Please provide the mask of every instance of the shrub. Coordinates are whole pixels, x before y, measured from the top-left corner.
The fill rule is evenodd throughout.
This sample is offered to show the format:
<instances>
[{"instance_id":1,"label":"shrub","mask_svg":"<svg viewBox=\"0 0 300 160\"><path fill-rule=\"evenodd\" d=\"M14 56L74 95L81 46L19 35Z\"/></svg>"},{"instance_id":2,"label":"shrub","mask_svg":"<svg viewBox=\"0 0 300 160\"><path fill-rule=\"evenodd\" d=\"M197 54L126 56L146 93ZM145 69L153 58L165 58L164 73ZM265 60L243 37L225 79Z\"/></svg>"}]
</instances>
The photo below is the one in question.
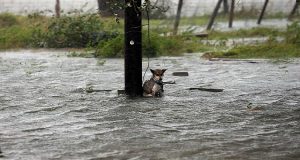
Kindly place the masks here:
<instances>
[{"instance_id":1,"label":"shrub","mask_svg":"<svg viewBox=\"0 0 300 160\"><path fill-rule=\"evenodd\" d=\"M90 46L96 46L100 40L116 36L112 33L103 31L102 24L100 18L98 14L78 14L74 15L63 16L59 18L52 17L48 25L44 28L37 27L33 34L33 42L35 46L40 46L54 48L64 48L71 47L80 48ZM41 26L38 23L37 26Z\"/></svg>"},{"instance_id":2,"label":"shrub","mask_svg":"<svg viewBox=\"0 0 300 160\"><path fill-rule=\"evenodd\" d=\"M17 16L12 15L14 14L7 13L4 13L0 14L0 27L10 27L14 25L17 25L19 23L16 17Z\"/></svg>"},{"instance_id":3,"label":"shrub","mask_svg":"<svg viewBox=\"0 0 300 160\"><path fill-rule=\"evenodd\" d=\"M155 57L165 55L179 55L184 52L184 43L182 38L180 37L162 37L157 34L153 33L150 33L150 42L146 33L143 33L142 46L142 50L143 56L150 57ZM96 51L95 55L99 57L123 57L124 51L124 35L118 35L117 37L103 41L96 47Z\"/></svg>"},{"instance_id":4,"label":"shrub","mask_svg":"<svg viewBox=\"0 0 300 160\"><path fill-rule=\"evenodd\" d=\"M299 46L300 42L300 27L299 22L295 22L287 27L287 31L285 35L286 39L286 42L292 44L298 44Z\"/></svg>"},{"instance_id":5,"label":"shrub","mask_svg":"<svg viewBox=\"0 0 300 160\"><path fill-rule=\"evenodd\" d=\"M96 57L123 57L124 49L124 39L122 35L120 35L116 37L105 41L102 41L96 48L96 54L95 52Z\"/></svg>"}]
</instances>

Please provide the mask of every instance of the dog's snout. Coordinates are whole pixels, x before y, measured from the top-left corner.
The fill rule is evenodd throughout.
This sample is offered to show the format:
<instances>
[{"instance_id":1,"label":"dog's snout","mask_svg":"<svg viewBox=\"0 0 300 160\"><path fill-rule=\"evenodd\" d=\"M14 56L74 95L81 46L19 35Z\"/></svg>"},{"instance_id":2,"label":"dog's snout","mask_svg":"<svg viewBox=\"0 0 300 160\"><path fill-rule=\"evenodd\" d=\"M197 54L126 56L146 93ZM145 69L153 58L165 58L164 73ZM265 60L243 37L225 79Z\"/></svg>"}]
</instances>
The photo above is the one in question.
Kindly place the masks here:
<instances>
[{"instance_id":1,"label":"dog's snout","mask_svg":"<svg viewBox=\"0 0 300 160\"><path fill-rule=\"evenodd\" d=\"M162 78L162 77L160 77L159 79L161 82Z\"/></svg>"}]
</instances>

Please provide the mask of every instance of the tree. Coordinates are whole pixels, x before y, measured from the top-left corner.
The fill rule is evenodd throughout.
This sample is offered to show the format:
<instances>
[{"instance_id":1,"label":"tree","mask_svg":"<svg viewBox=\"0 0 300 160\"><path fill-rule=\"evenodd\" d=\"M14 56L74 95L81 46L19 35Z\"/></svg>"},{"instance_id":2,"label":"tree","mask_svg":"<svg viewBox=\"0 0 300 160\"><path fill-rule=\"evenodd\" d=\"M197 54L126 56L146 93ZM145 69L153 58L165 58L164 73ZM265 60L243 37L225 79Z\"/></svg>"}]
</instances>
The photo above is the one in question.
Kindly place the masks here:
<instances>
[{"instance_id":1,"label":"tree","mask_svg":"<svg viewBox=\"0 0 300 160\"><path fill-rule=\"evenodd\" d=\"M56 16L58 19L60 16L61 9L60 6L60 0L56 0L55 10Z\"/></svg>"},{"instance_id":2,"label":"tree","mask_svg":"<svg viewBox=\"0 0 300 160\"><path fill-rule=\"evenodd\" d=\"M175 21L174 26L173 35L176 35L178 31L179 21L180 23L181 12L183 4L183 0L179 0L177 10Z\"/></svg>"}]
</instances>

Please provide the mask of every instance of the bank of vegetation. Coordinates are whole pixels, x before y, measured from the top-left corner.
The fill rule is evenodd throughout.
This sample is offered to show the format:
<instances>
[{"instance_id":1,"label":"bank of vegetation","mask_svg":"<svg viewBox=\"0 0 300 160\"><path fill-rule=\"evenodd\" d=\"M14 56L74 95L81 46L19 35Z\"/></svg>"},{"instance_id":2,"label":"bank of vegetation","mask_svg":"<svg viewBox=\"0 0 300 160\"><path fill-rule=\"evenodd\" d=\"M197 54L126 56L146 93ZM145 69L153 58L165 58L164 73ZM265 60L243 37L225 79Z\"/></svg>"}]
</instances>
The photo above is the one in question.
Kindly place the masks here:
<instances>
[{"instance_id":1,"label":"bank of vegetation","mask_svg":"<svg viewBox=\"0 0 300 160\"><path fill-rule=\"evenodd\" d=\"M63 14L60 18L46 16L40 13L35 13L24 16L7 13L0 14L0 50L9 49L34 48L78 48L83 50L80 54L74 53L70 55L76 56L111 57L123 57L123 39L124 35L123 31L124 25L122 20L118 23L112 18L103 18L96 14L91 14L76 12ZM164 20L150 20L150 39L148 39L147 25L143 30L143 54L150 57L161 56L177 56L183 53L202 52L209 52L210 57L250 58L257 58L300 57L299 40L300 42L300 30L299 23L295 22L285 30L274 29L270 28L263 28L243 29L229 32L213 31L209 32L209 36L206 40L213 40L225 42L231 38L256 37L268 37L268 41L261 44L251 45L247 45L227 46L226 43L219 43L217 45L205 43L193 35L192 30L188 30L177 36L168 36L171 30L168 26L169 20L164 25ZM196 20L197 25L204 24L208 17L204 16ZM280 36L285 40L278 42L275 38ZM183 24L187 23L185 18L182 19Z\"/></svg>"}]
</instances>

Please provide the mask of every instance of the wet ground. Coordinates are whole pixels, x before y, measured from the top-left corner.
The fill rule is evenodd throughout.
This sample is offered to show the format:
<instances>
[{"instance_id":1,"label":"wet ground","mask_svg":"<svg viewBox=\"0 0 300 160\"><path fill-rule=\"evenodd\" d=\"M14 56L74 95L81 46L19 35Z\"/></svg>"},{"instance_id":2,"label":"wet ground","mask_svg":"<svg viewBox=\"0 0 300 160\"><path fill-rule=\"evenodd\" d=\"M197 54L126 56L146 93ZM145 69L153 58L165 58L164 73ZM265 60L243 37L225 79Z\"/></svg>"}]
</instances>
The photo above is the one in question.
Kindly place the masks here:
<instances>
[{"instance_id":1,"label":"wet ground","mask_svg":"<svg viewBox=\"0 0 300 160\"><path fill-rule=\"evenodd\" d=\"M151 59L150 64L153 68L167 68L165 81L175 80L176 84L165 85L165 96L161 98L140 98L132 99L117 95L117 89L123 89L123 59L110 59L102 60L82 58L70 58L58 52L42 51L21 51L17 52L0 52L0 147L2 151L2 159L131 159L278 159L300 159L300 60L278 61L261 60L241 61L208 61L200 58L195 54L182 57L164 57L156 59ZM187 89L191 87L200 87L224 89L224 92L207 92ZM174 77L171 72L184 71L190 72L188 77ZM85 93L87 87L112 91ZM253 107L261 107L253 111L247 109L248 103L253 103ZM144 61L144 67L148 62ZM146 78L150 76L148 71Z\"/></svg>"}]
</instances>

